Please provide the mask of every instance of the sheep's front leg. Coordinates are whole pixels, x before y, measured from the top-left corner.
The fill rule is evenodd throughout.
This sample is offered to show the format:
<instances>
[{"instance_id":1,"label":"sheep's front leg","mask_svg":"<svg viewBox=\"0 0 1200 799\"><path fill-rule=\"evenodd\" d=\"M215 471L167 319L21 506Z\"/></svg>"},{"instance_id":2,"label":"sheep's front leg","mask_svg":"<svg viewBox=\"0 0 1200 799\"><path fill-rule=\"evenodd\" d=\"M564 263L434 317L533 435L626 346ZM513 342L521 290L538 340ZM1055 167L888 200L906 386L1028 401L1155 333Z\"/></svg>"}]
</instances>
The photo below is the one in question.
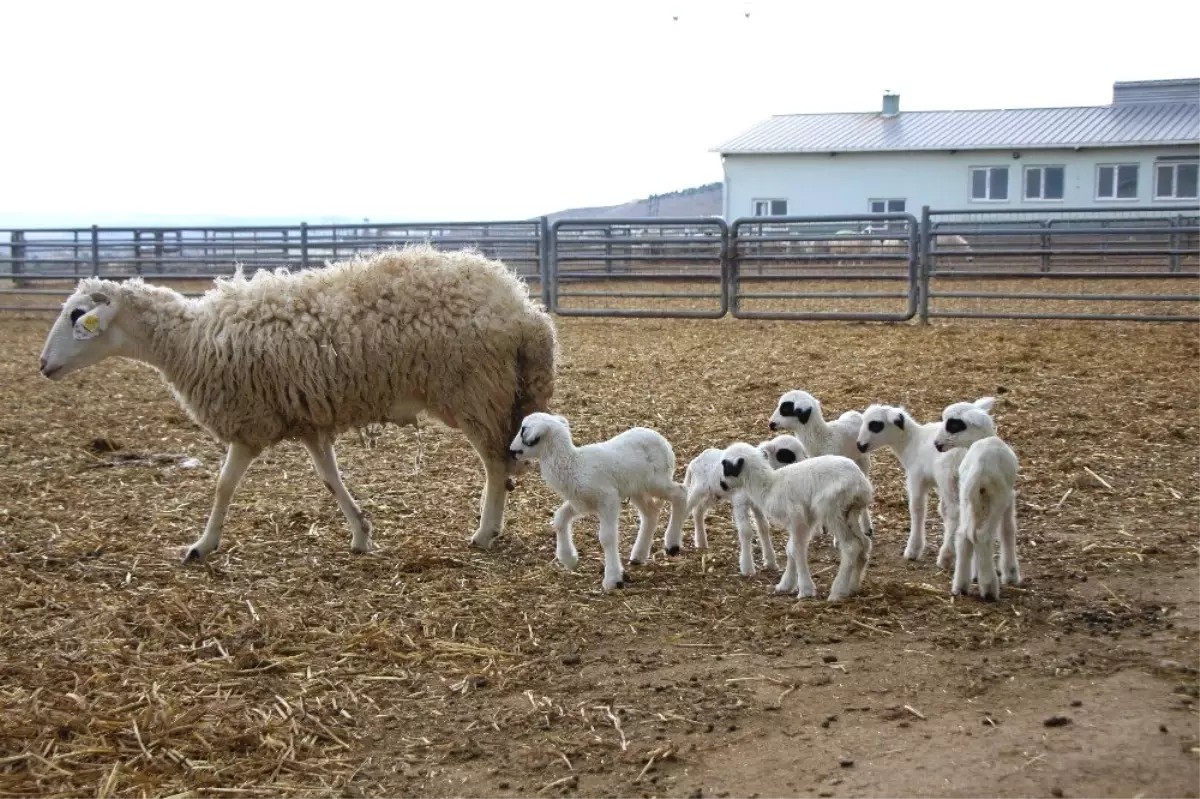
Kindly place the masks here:
<instances>
[{"instance_id":1,"label":"sheep's front leg","mask_svg":"<svg viewBox=\"0 0 1200 799\"><path fill-rule=\"evenodd\" d=\"M1017 555L1017 525L1015 496L1012 496L1003 517L1000 535L1000 550L1002 579L1005 584L1020 585L1022 580Z\"/></svg>"},{"instance_id":2,"label":"sheep's front leg","mask_svg":"<svg viewBox=\"0 0 1200 799\"><path fill-rule=\"evenodd\" d=\"M847 531L842 531L838 540L841 557L839 568L828 597L829 601L836 601L858 593L868 562L871 545L870 538Z\"/></svg>"},{"instance_id":3,"label":"sheep's front leg","mask_svg":"<svg viewBox=\"0 0 1200 799\"><path fill-rule=\"evenodd\" d=\"M686 509L686 515L690 515L694 524L694 548L699 549L707 549L707 533L704 518L710 503L709 493L701 486L695 486L689 490Z\"/></svg>"},{"instance_id":4,"label":"sheep's front leg","mask_svg":"<svg viewBox=\"0 0 1200 799\"><path fill-rule=\"evenodd\" d=\"M910 477L907 482L907 490L909 498L910 520L910 534L904 554L905 559L914 560L920 560L924 547L924 531L929 489L919 481Z\"/></svg>"},{"instance_id":5,"label":"sheep's front leg","mask_svg":"<svg viewBox=\"0 0 1200 799\"><path fill-rule=\"evenodd\" d=\"M956 498L939 499L939 512L943 519L944 527L944 533L942 543L939 549L937 560L937 566L943 569L948 568L952 565L955 555L955 539L959 521L959 510Z\"/></svg>"},{"instance_id":6,"label":"sheep's front leg","mask_svg":"<svg viewBox=\"0 0 1200 799\"><path fill-rule=\"evenodd\" d=\"M750 510L750 502L743 492L737 492L732 496L733 516L739 543L739 567L741 575L745 577L753 577L756 573L753 554L753 533L751 529Z\"/></svg>"},{"instance_id":7,"label":"sheep's front leg","mask_svg":"<svg viewBox=\"0 0 1200 799\"><path fill-rule=\"evenodd\" d=\"M637 510L639 517L639 529L629 559L630 565L640 565L645 563L649 558L660 511L660 507L652 497L639 496L630 498L631 503Z\"/></svg>"},{"instance_id":8,"label":"sheep's front leg","mask_svg":"<svg viewBox=\"0 0 1200 799\"><path fill-rule=\"evenodd\" d=\"M581 514L568 502L564 502L558 509L554 515L552 523L556 532L556 557L566 569L573 570L577 565L579 560L577 551L573 542L573 521Z\"/></svg>"},{"instance_id":9,"label":"sheep's front leg","mask_svg":"<svg viewBox=\"0 0 1200 799\"><path fill-rule=\"evenodd\" d=\"M762 552L763 568L777 572L778 569L769 523L766 517L758 507L751 505L752 511L758 529L758 538Z\"/></svg>"},{"instance_id":10,"label":"sheep's front leg","mask_svg":"<svg viewBox=\"0 0 1200 799\"><path fill-rule=\"evenodd\" d=\"M332 444L323 438L304 438L302 442L308 451L316 472L336 500L352 531L351 551L364 554L372 549L371 534L372 527L361 508L346 488L341 478Z\"/></svg>"},{"instance_id":11,"label":"sheep's front leg","mask_svg":"<svg viewBox=\"0 0 1200 799\"><path fill-rule=\"evenodd\" d=\"M784 593L796 589L798 598L816 597L816 589L807 562L808 549L811 537L811 529L801 523L794 523L789 532L789 539L787 547L788 561L784 576L775 589L777 593Z\"/></svg>"},{"instance_id":12,"label":"sheep's front leg","mask_svg":"<svg viewBox=\"0 0 1200 799\"><path fill-rule=\"evenodd\" d=\"M483 549L489 549L494 541L502 532L504 523L504 514L509 480L507 463L504 459L485 458L483 462L485 470L485 487L481 498L479 527L471 539L471 545Z\"/></svg>"},{"instance_id":13,"label":"sheep's front leg","mask_svg":"<svg viewBox=\"0 0 1200 799\"><path fill-rule=\"evenodd\" d=\"M245 445L236 443L230 445L218 479L213 506L204 531L201 537L189 547L182 562L203 561L206 556L219 548L223 526L232 497L250 465L257 456L257 451Z\"/></svg>"},{"instance_id":14,"label":"sheep's front leg","mask_svg":"<svg viewBox=\"0 0 1200 799\"><path fill-rule=\"evenodd\" d=\"M604 575L601 588L606 592L623 585L625 578L625 573L622 567L619 552L619 523L621 506L619 499L613 498L600 504L597 510L599 521L598 538L602 548L604 557Z\"/></svg>"},{"instance_id":15,"label":"sheep's front leg","mask_svg":"<svg viewBox=\"0 0 1200 799\"><path fill-rule=\"evenodd\" d=\"M797 533L795 527L789 531L788 541L785 547L786 557L786 565L780 580L774 589L776 594L789 594L796 590L798 569L796 560L797 540Z\"/></svg>"},{"instance_id":16,"label":"sheep's front leg","mask_svg":"<svg viewBox=\"0 0 1200 799\"><path fill-rule=\"evenodd\" d=\"M664 536L664 550L668 556L675 556L680 554L683 536L683 524L686 516L687 500L687 491L680 485L671 481L665 491L665 497L670 504L671 511L667 527Z\"/></svg>"}]
</instances>

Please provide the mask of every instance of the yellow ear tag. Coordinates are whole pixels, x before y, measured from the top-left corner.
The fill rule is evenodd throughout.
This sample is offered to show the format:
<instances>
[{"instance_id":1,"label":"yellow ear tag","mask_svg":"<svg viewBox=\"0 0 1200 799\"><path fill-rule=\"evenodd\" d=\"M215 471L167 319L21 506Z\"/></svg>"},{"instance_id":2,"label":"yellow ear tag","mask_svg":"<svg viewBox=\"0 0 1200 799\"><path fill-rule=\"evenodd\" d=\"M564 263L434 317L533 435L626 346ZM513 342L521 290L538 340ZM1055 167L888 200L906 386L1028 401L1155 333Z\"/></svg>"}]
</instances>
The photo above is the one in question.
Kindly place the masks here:
<instances>
[{"instance_id":1,"label":"yellow ear tag","mask_svg":"<svg viewBox=\"0 0 1200 799\"><path fill-rule=\"evenodd\" d=\"M99 318L93 314L86 314L81 321L81 325L86 332L94 334L97 333L99 326Z\"/></svg>"}]
</instances>

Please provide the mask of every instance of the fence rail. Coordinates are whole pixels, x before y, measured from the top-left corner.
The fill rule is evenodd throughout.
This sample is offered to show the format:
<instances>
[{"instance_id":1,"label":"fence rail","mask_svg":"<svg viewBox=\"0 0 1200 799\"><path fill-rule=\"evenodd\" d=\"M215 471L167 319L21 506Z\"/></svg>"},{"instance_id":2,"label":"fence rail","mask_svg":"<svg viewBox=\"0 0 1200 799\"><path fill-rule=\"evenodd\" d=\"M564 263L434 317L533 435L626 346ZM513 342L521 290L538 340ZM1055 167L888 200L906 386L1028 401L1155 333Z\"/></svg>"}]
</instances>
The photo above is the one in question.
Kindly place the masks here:
<instances>
[{"instance_id":1,"label":"fence rail","mask_svg":"<svg viewBox=\"0 0 1200 799\"><path fill-rule=\"evenodd\" d=\"M1149 321L1200 321L1200 205L1160 209L1129 207L1104 208L923 210L920 218L904 213L736 219L728 223L720 218L547 219L441 223L180 228L0 229L0 310L58 310L46 300L67 295L78 278L86 276L166 282L194 295L206 282L240 268L248 275L260 269L295 269L413 242L427 242L441 249L472 248L503 261L533 289L552 312L566 316L661 317L897 321L940 318L1075 319Z\"/></svg>"}]
</instances>

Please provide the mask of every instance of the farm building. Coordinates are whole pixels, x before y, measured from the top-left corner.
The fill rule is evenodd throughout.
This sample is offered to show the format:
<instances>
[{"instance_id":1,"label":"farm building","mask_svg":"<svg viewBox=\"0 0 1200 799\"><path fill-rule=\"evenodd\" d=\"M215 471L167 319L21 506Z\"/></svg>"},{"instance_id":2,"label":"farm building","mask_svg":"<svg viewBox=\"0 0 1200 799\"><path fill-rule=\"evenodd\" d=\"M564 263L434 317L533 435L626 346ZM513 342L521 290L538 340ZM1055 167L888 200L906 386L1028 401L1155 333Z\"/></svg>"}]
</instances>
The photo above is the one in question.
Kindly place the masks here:
<instances>
[{"instance_id":1,"label":"farm building","mask_svg":"<svg viewBox=\"0 0 1200 799\"><path fill-rule=\"evenodd\" d=\"M898 94L885 93L879 112L775 115L715 148L722 158L724 173L724 218L908 212L918 216L921 208L1051 210L1057 207L1143 206L1155 210L1196 203L1200 136L1200 79L1114 82L1112 104L1099 106L981 110L901 111Z\"/></svg>"}]
</instances>

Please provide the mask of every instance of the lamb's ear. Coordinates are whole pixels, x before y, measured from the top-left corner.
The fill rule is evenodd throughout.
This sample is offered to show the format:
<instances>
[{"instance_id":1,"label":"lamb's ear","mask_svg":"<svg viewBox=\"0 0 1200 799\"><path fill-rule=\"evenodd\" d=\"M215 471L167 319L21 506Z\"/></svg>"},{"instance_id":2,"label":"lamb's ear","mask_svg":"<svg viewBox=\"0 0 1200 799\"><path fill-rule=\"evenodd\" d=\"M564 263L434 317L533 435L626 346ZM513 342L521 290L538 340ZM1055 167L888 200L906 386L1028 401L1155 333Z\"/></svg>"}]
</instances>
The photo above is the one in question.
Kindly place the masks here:
<instances>
[{"instance_id":1,"label":"lamb's ear","mask_svg":"<svg viewBox=\"0 0 1200 799\"><path fill-rule=\"evenodd\" d=\"M560 422L563 426L569 427L569 423L567 419L560 415L554 414L553 418Z\"/></svg>"},{"instance_id":2,"label":"lamb's ear","mask_svg":"<svg viewBox=\"0 0 1200 799\"><path fill-rule=\"evenodd\" d=\"M745 463L744 458L738 458L735 463L728 460L722 460L723 475L727 477L737 477L741 472Z\"/></svg>"},{"instance_id":3,"label":"lamb's ear","mask_svg":"<svg viewBox=\"0 0 1200 799\"><path fill-rule=\"evenodd\" d=\"M978 408L988 412L993 406L995 401L994 397L989 396L987 397L983 397L975 400L973 404Z\"/></svg>"},{"instance_id":4,"label":"lamb's ear","mask_svg":"<svg viewBox=\"0 0 1200 799\"><path fill-rule=\"evenodd\" d=\"M905 425L905 416L902 411L898 411L894 416L892 421L895 426L902 430L904 429Z\"/></svg>"}]
</instances>

